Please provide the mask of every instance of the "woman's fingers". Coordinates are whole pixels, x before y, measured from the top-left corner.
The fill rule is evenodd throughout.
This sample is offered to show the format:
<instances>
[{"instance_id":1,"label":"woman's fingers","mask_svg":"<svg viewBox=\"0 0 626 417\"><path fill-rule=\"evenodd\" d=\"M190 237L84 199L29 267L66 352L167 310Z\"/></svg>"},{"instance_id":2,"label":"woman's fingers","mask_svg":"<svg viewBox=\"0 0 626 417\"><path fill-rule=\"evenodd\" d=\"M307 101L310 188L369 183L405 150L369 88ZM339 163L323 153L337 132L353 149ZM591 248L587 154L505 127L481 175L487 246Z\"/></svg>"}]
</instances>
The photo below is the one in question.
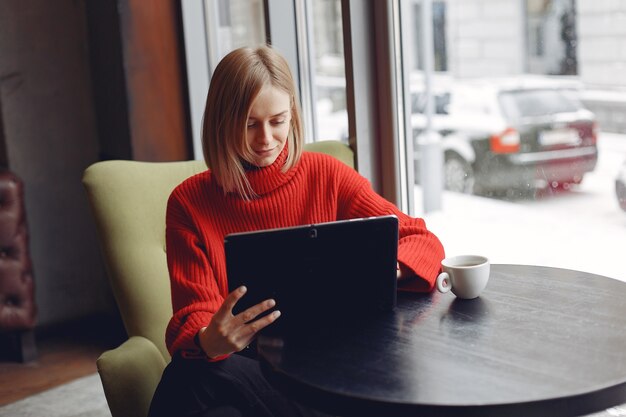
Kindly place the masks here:
<instances>
[{"instance_id":1,"label":"woman's fingers","mask_svg":"<svg viewBox=\"0 0 626 417\"><path fill-rule=\"evenodd\" d=\"M207 328L200 332L201 345L207 354L212 357L241 350L247 346L259 331L274 322L280 315L280 311L274 311L260 318L259 316L276 306L276 302L272 299L266 300L234 316L232 312L235 305L246 294L246 288L242 286L231 292L224 300L221 306L215 314Z\"/></svg>"},{"instance_id":2,"label":"woman's fingers","mask_svg":"<svg viewBox=\"0 0 626 417\"><path fill-rule=\"evenodd\" d=\"M274 307L276 303L273 299L269 299L262 302L238 314L236 317L239 320L244 324L252 321L259 315L268 310Z\"/></svg>"},{"instance_id":3,"label":"woman's fingers","mask_svg":"<svg viewBox=\"0 0 626 417\"><path fill-rule=\"evenodd\" d=\"M241 338L242 336L245 345L249 344L250 342L259 331L271 324L279 318L281 314L280 310L275 310L269 314L259 319L246 324L245 326L241 328L239 332Z\"/></svg>"},{"instance_id":4,"label":"woman's fingers","mask_svg":"<svg viewBox=\"0 0 626 417\"><path fill-rule=\"evenodd\" d=\"M260 314L274 307L276 304L273 299L266 300L240 313L236 316L233 315L233 310L236 304L245 294L247 290L246 286L241 286L230 293L224 300L220 308L216 313L222 320L228 320L233 317L235 317L236 321L244 324L253 320Z\"/></svg>"},{"instance_id":5,"label":"woman's fingers","mask_svg":"<svg viewBox=\"0 0 626 417\"><path fill-rule=\"evenodd\" d=\"M236 316L234 319L241 324L236 331L238 343L240 345L246 346L249 344L259 331L271 324L281 315L280 311L276 310L260 318L258 316L276 306L276 302L272 299L269 299L250 308Z\"/></svg>"},{"instance_id":6,"label":"woman's fingers","mask_svg":"<svg viewBox=\"0 0 626 417\"><path fill-rule=\"evenodd\" d=\"M232 315L232 311L235 305L245 294L247 290L246 286L241 286L236 289L229 294L224 300L218 311L215 313L221 317L227 316L228 317Z\"/></svg>"},{"instance_id":7,"label":"woman's fingers","mask_svg":"<svg viewBox=\"0 0 626 417\"><path fill-rule=\"evenodd\" d=\"M280 317L281 313L277 310L276 310L258 319L245 323L234 332L233 333L233 343L239 351L249 345L259 331L271 324ZM258 307L268 302L267 301L264 303L260 303ZM266 310L265 306L263 311ZM275 306L275 303L271 304Z\"/></svg>"}]
</instances>

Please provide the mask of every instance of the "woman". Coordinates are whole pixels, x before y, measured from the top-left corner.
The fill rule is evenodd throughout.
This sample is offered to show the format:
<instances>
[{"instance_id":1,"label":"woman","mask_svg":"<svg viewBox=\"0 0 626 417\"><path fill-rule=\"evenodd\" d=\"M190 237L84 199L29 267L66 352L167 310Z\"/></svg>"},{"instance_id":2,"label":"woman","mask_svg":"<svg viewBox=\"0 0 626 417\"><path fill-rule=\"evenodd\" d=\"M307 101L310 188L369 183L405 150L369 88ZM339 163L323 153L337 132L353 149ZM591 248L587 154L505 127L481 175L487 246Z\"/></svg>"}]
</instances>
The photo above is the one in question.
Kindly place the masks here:
<instances>
[{"instance_id":1,"label":"woman","mask_svg":"<svg viewBox=\"0 0 626 417\"><path fill-rule=\"evenodd\" d=\"M258 331L279 319L280 310L256 319L260 314L275 306L275 300L267 300L237 315L233 315L232 310L238 300L245 296L245 288L239 288L229 294L228 289L223 242L226 235L231 233L390 214L395 214L399 220L398 277L401 288L417 291L431 291L445 253L441 243L425 226L423 220L409 217L374 192L368 181L346 165L327 155L303 152L303 132L293 79L286 60L270 47L264 46L255 49L243 48L230 52L218 65L212 78L205 109L202 141L205 159L210 169L186 180L173 191L168 202L166 221L167 257L171 280L173 315L166 332L166 342L173 359L165 371L152 403L150 416L205 416L228 415L273 416L315 415L313 411L305 409L283 397L271 388L260 373L256 360L240 354L253 340ZM279 253L271 262L281 263Z\"/></svg>"}]
</instances>

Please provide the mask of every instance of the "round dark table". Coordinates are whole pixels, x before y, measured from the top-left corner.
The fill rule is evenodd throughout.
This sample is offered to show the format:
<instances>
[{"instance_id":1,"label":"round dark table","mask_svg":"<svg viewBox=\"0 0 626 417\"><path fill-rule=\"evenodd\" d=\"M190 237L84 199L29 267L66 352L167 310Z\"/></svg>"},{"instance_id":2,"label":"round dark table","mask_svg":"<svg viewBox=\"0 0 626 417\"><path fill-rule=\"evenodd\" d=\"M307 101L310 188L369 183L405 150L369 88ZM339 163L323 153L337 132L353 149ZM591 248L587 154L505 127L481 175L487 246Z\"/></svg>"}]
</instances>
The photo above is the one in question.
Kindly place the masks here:
<instances>
[{"instance_id":1,"label":"round dark table","mask_svg":"<svg viewBox=\"0 0 626 417\"><path fill-rule=\"evenodd\" d=\"M322 323L319 329L309 329L306 335L291 335L280 337L260 336L257 345L263 372L276 387L295 399L326 412L344 416L556 416L575 416L595 412L626 402L626 283L605 277L577 271L546 267L492 264L490 282L480 297L473 300L459 300L451 293L414 294L400 292L394 312L343 324L339 322Z\"/></svg>"}]
</instances>

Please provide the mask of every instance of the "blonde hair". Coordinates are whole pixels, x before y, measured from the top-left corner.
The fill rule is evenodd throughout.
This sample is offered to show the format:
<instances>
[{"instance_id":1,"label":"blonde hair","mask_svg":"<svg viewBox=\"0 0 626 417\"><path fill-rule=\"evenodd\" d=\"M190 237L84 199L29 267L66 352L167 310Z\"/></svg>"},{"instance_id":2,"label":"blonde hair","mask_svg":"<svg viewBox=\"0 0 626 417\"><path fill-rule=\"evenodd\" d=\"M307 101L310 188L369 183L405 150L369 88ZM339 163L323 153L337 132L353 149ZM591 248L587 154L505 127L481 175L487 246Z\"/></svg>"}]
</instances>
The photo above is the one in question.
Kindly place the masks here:
<instances>
[{"instance_id":1,"label":"blonde hair","mask_svg":"<svg viewBox=\"0 0 626 417\"><path fill-rule=\"evenodd\" d=\"M287 141L288 155L282 170L284 173L298 162L302 153L303 143L303 130L300 111L296 97L295 83L286 59L269 45L256 48L240 48L232 51L223 58L216 68L211 80L203 118L202 135L203 152L205 161L212 171L217 183L227 192L237 192L243 199L251 199L256 195L246 177L243 160L251 160L253 152L247 141L247 122L253 102L264 87L271 86L286 92L290 97L291 122Z\"/></svg>"}]
</instances>

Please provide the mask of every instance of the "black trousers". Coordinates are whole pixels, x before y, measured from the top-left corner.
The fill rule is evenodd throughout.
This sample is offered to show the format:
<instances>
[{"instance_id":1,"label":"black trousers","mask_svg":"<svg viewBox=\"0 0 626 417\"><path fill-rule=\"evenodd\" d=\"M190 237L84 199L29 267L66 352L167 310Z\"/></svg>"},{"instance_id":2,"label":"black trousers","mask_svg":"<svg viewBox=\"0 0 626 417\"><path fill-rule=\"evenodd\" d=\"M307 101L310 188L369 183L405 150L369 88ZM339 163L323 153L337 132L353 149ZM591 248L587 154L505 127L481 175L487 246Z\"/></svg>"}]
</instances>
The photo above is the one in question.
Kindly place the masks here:
<instances>
[{"instance_id":1,"label":"black trousers","mask_svg":"<svg viewBox=\"0 0 626 417\"><path fill-rule=\"evenodd\" d=\"M234 354L222 361L210 362L202 360L190 360L175 356L165 369L152 401L148 417L254 417L310 417L322 417L327 415L305 407L287 398L273 388L262 375L259 364L256 359L238 354Z\"/></svg>"}]
</instances>

